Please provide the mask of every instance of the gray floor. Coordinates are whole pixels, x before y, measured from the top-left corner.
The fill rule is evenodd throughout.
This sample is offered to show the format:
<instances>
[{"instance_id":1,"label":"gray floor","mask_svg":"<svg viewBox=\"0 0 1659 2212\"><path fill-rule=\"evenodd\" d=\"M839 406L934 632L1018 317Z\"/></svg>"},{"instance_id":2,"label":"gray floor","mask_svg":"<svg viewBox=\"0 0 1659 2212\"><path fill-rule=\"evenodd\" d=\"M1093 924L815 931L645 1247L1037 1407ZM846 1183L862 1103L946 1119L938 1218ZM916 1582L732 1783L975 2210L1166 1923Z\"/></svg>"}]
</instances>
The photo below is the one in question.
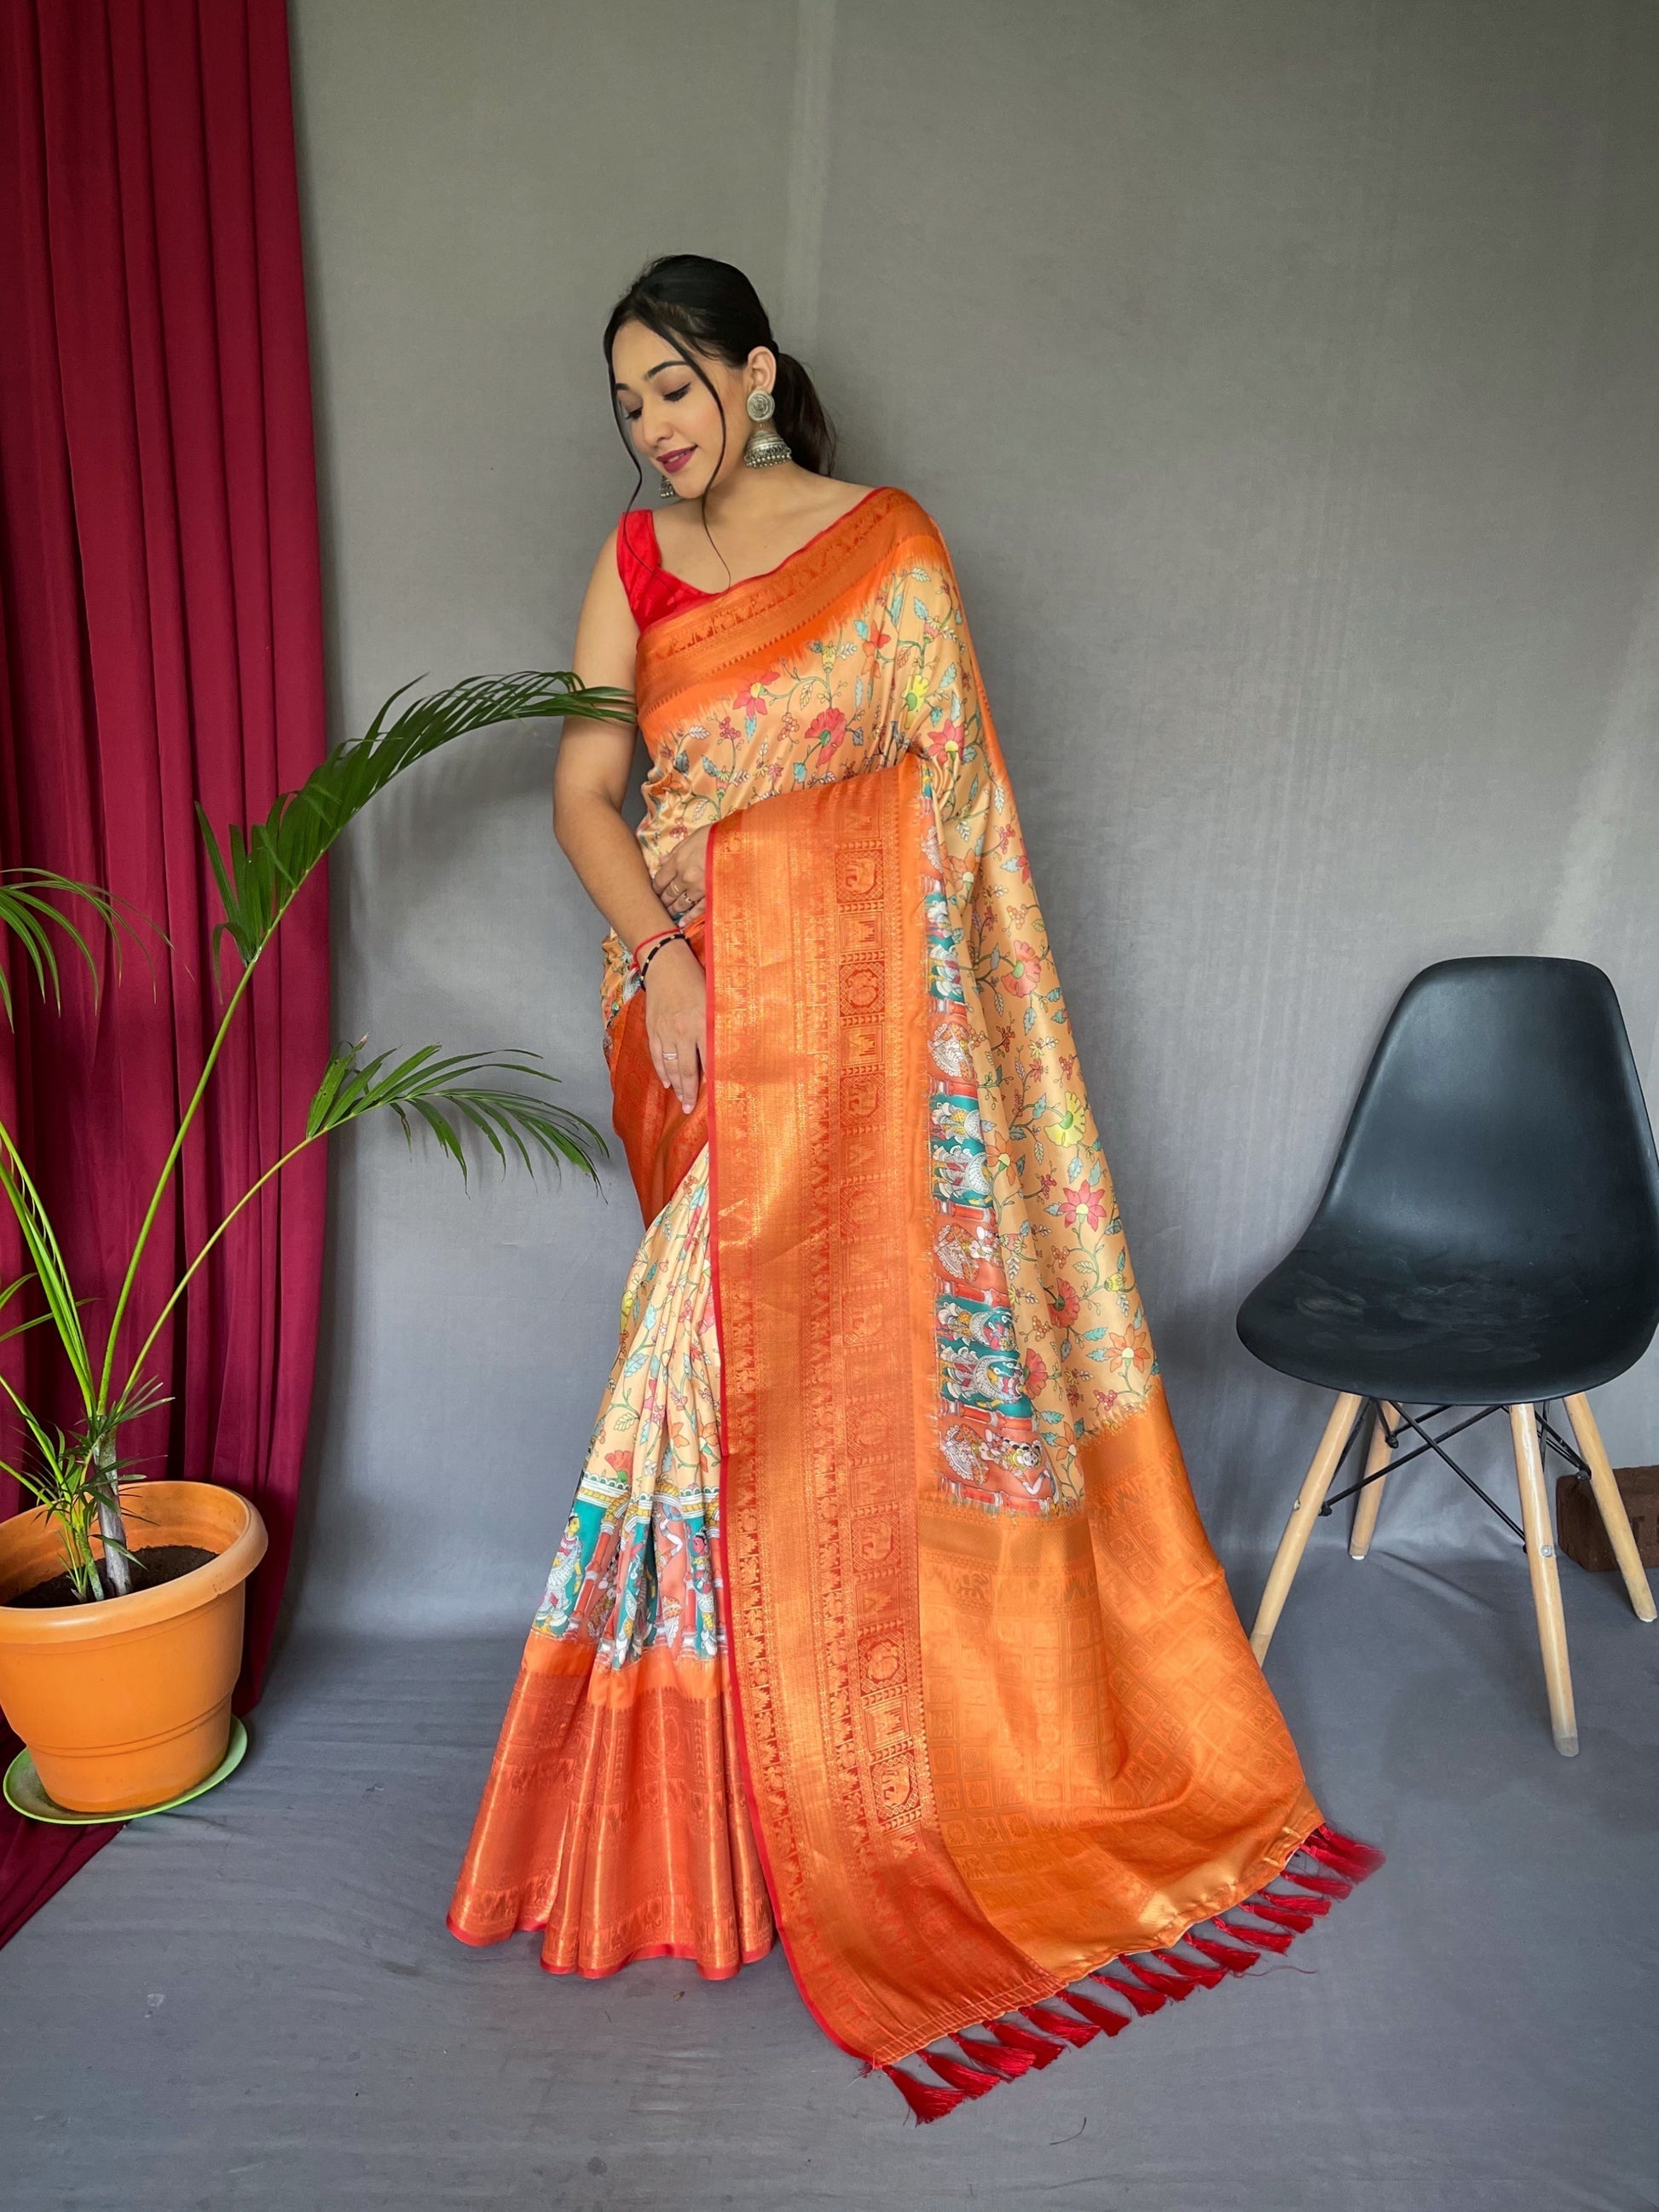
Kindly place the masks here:
<instances>
[{"instance_id":1,"label":"gray floor","mask_svg":"<svg viewBox=\"0 0 1659 2212\"><path fill-rule=\"evenodd\" d=\"M779 1955L721 1986L666 1961L592 1984L541 1974L530 1938L477 1954L447 1936L441 1917L517 1654L510 1643L311 1644L290 1651L263 1706L243 1771L198 1807L130 1827L0 1955L0 2202L11 2212L64 2206L244 2208L543 2206L586 2208L1071 2206L1152 2212L1529 2212L1659 2206L1659 1631L1638 1628L1614 1579L1565 1571L1583 1750L1573 1763L1554 1753L1545 1722L1524 1565L1452 1564L1431 1572L1377 1553L1361 1568L1323 1540L1292 1598L1269 1668L1330 1814L1391 1851L1387 1869L1278 1961L917 2131L885 2083L864 2081L811 2026Z\"/></svg>"}]
</instances>

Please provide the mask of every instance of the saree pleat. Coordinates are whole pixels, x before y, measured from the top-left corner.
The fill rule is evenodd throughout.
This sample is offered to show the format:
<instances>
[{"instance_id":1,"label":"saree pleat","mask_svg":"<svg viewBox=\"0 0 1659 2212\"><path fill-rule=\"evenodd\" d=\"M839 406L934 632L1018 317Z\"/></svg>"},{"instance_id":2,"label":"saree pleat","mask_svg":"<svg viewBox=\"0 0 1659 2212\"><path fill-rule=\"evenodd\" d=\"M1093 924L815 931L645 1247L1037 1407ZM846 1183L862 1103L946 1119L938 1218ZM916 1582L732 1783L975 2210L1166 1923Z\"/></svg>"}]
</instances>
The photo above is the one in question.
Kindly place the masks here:
<instances>
[{"instance_id":1,"label":"saree pleat","mask_svg":"<svg viewBox=\"0 0 1659 2212\"><path fill-rule=\"evenodd\" d=\"M635 694L650 759L640 840L648 866L706 827L708 900L696 939L708 981L709 1062L695 1117L666 1105L649 1064L642 1000L617 939L607 939L603 1003L617 1123L649 1225L624 1297L622 1346L474 1832L452 1923L472 1941L544 1925L546 1963L598 1972L653 1949L676 1949L721 1973L781 1936L805 2002L841 2047L883 2067L1020 2007L1050 2035L1084 2040L1102 2024L1044 2002L1112 1961L1165 1948L1274 1881L1302 1847L1357 1879L1361 1850L1326 1830L1194 1509L951 562L932 519L902 491L883 486L777 569L650 623L641 637ZM929 2056L940 2082L900 2081L924 2118L1000 2077Z\"/></svg>"},{"instance_id":2,"label":"saree pleat","mask_svg":"<svg viewBox=\"0 0 1659 2212\"><path fill-rule=\"evenodd\" d=\"M637 1958L668 1954L692 1960L708 1977L726 1977L771 1948L773 1927L755 1841L737 1775L734 1725L718 1619L718 1348L710 1298L706 1147L642 1240L623 1294L619 1346L573 1513L520 1666L449 1917L452 1930L468 1942L489 1943L522 1929L544 1929L542 1961L550 1971L604 1975Z\"/></svg>"}]
</instances>

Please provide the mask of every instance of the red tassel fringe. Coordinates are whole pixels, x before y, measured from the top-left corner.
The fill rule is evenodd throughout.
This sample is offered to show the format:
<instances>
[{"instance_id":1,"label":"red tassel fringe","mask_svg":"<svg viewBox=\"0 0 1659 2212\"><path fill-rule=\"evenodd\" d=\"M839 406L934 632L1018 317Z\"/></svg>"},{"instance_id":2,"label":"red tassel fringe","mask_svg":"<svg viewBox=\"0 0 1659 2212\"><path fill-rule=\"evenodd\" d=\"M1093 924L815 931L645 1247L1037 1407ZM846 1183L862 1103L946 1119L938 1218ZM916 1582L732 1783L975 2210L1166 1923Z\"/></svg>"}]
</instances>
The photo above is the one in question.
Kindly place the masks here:
<instances>
[{"instance_id":1,"label":"red tassel fringe","mask_svg":"<svg viewBox=\"0 0 1659 2212\"><path fill-rule=\"evenodd\" d=\"M1138 2016L1150 2017L1162 2009L1168 1999L1164 1996L1152 1994L1144 1987L1122 1980L1103 1970L1097 1970L1091 1977L1125 1999Z\"/></svg>"},{"instance_id":2,"label":"red tassel fringe","mask_svg":"<svg viewBox=\"0 0 1659 2212\"><path fill-rule=\"evenodd\" d=\"M1342 1834L1322 1823L1300 1847L1355 1882L1364 1880L1385 1863L1385 1855L1379 1850Z\"/></svg>"},{"instance_id":3,"label":"red tassel fringe","mask_svg":"<svg viewBox=\"0 0 1659 2212\"><path fill-rule=\"evenodd\" d=\"M1045 2033L1057 2038L1074 2047L1084 2047L1101 2032L1095 2025L1058 2008L1053 2003L1041 2003L1022 2008L1024 2017Z\"/></svg>"},{"instance_id":4,"label":"red tassel fringe","mask_svg":"<svg viewBox=\"0 0 1659 2212\"><path fill-rule=\"evenodd\" d=\"M1002 2076L994 2072L988 2072L945 2053L927 2050L919 2054L925 2063L951 2087L960 2091L965 2099L975 2099L998 2086Z\"/></svg>"},{"instance_id":5,"label":"red tassel fringe","mask_svg":"<svg viewBox=\"0 0 1659 2212\"><path fill-rule=\"evenodd\" d=\"M1067 1990L1066 2002L1110 2038L1131 2025L1133 2016L1116 2011L1078 1991Z\"/></svg>"},{"instance_id":6,"label":"red tassel fringe","mask_svg":"<svg viewBox=\"0 0 1659 2212\"><path fill-rule=\"evenodd\" d=\"M1295 1891L1275 1890L1268 1893L1270 1901L1281 1905L1287 1905L1295 1911L1315 1918L1322 1918L1329 1913L1333 1901L1328 1896Z\"/></svg>"},{"instance_id":7,"label":"red tassel fringe","mask_svg":"<svg viewBox=\"0 0 1659 2212\"><path fill-rule=\"evenodd\" d=\"M1005 2080L1017 2079L1030 2070L1035 2062L1030 2053L1011 2047L994 2040L988 2041L978 2037L970 2037L962 2031L955 2039L960 2047L969 2054L975 2065L998 2074Z\"/></svg>"},{"instance_id":8,"label":"red tassel fringe","mask_svg":"<svg viewBox=\"0 0 1659 2212\"><path fill-rule=\"evenodd\" d=\"M890 2064L881 2069L899 2090L920 2124L927 2124L957 2108L965 2100L963 2094L910 2075L900 2066Z\"/></svg>"},{"instance_id":9,"label":"red tassel fringe","mask_svg":"<svg viewBox=\"0 0 1659 2212\"><path fill-rule=\"evenodd\" d=\"M1215 1966L1202 1966L1186 1959L1171 1950L1162 1950L1151 1954L1160 1967L1176 1974L1191 1984L1208 1989L1218 1987L1226 1978L1225 1972Z\"/></svg>"},{"instance_id":10,"label":"red tassel fringe","mask_svg":"<svg viewBox=\"0 0 1659 2212\"><path fill-rule=\"evenodd\" d=\"M1011 2021L994 2020L981 2024L1006 2049L1024 2053L1033 2065L1040 2069L1045 2068L1062 2055L1066 2045L1034 2033Z\"/></svg>"},{"instance_id":11,"label":"red tassel fringe","mask_svg":"<svg viewBox=\"0 0 1659 2212\"><path fill-rule=\"evenodd\" d=\"M1175 2002L1183 2002L1193 1994L1197 1984L1182 1978L1156 1972L1135 1960L1125 1958L1121 1962L1141 1984Z\"/></svg>"},{"instance_id":12,"label":"red tassel fringe","mask_svg":"<svg viewBox=\"0 0 1659 2212\"><path fill-rule=\"evenodd\" d=\"M1201 1988L1214 1988L1229 1976L1247 1973L1264 1950L1283 1954L1293 1941L1385 1863L1383 1853L1322 1823L1297 1848L1327 1870L1322 1874L1288 1869L1263 1888L1230 1911L1254 1917L1239 1921L1218 1915L1208 1923L1228 1941L1188 1932L1177 1940L1195 1959L1171 1948L1110 1961L1121 1973L1097 1969L1088 1978L1109 1989L1132 2008L1127 2015L1071 1988L1018 2009L1012 2016L982 2021L983 2035L954 2037L963 2057L927 2048L912 2055L939 2078L929 2081L894 2063L882 2067L921 2124L931 2123L1006 2081L1053 2063L1068 2046L1083 2047L1102 2033L1109 2037Z\"/></svg>"},{"instance_id":13,"label":"red tassel fringe","mask_svg":"<svg viewBox=\"0 0 1659 2212\"><path fill-rule=\"evenodd\" d=\"M1214 1923L1231 1937L1258 1950L1271 1950L1281 1955L1288 1950L1294 1937L1293 1931L1245 1925L1222 1917Z\"/></svg>"},{"instance_id":14,"label":"red tassel fringe","mask_svg":"<svg viewBox=\"0 0 1659 2212\"><path fill-rule=\"evenodd\" d=\"M1189 1934L1182 1940L1214 1961L1224 1972L1235 1975L1246 1972L1257 1963L1259 1954L1252 1950Z\"/></svg>"},{"instance_id":15,"label":"red tassel fringe","mask_svg":"<svg viewBox=\"0 0 1659 2212\"><path fill-rule=\"evenodd\" d=\"M1288 1929L1293 1934L1305 1934L1313 1925L1316 1916L1310 1911L1304 1912L1285 1905L1267 1893L1261 1893L1249 1901L1248 1909L1251 1914L1276 1926Z\"/></svg>"},{"instance_id":16,"label":"red tassel fringe","mask_svg":"<svg viewBox=\"0 0 1659 2212\"><path fill-rule=\"evenodd\" d=\"M1352 1881L1336 1875L1298 1872L1285 1876L1287 1880L1294 1881L1303 1891L1309 1891L1334 1901L1344 1899L1350 1896L1355 1885Z\"/></svg>"}]
</instances>

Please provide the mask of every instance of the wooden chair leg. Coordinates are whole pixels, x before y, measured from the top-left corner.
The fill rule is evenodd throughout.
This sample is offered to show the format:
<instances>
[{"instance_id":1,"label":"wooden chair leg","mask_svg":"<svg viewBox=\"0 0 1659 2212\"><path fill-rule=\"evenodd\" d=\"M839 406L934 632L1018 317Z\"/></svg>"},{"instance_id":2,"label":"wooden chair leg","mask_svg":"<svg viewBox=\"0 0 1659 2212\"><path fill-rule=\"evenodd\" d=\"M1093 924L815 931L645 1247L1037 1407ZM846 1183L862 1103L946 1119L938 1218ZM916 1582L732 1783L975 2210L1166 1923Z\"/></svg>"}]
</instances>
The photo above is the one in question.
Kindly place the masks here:
<instances>
[{"instance_id":1,"label":"wooden chair leg","mask_svg":"<svg viewBox=\"0 0 1659 2212\"><path fill-rule=\"evenodd\" d=\"M1252 1649L1260 1662L1264 1659L1319 1510L1333 1480L1363 1401L1357 1394L1342 1394L1338 1397L1317 1450L1293 1505L1269 1574L1250 1638Z\"/></svg>"},{"instance_id":2,"label":"wooden chair leg","mask_svg":"<svg viewBox=\"0 0 1659 2212\"><path fill-rule=\"evenodd\" d=\"M1582 1455L1589 1465L1593 1492L1612 1547L1638 1620L1654 1621L1657 1609L1608 1456L1586 1396L1579 1393L1565 1400L1566 1409Z\"/></svg>"},{"instance_id":3,"label":"wooden chair leg","mask_svg":"<svg viewBox=\"0 0 1659 2212\"><path fill-rule=\"evenodd\" d=\"M1376 1413L1365 1473L1368 1477L1373 1477L1358 1494L1349 1547L1350 1557L1358 1561L1365 1559L1374 1534L1386 1476L1378 1471L1387 1467L1390 1451L1389 1427L1398 1421L1397 1409L1392 1405L1380 1401Z\"/></svg>"},{"instance_id":4,"label":"wooden chair leg","mask_svg":"<svg viewBox=\"0 0 1659 2212\"><path fill-rule=\"evenodd\" d=\"M1511 1406L1509 1410L1522 1513L1554 1742L1563 1756L1577 1755L1578 1741L1565 1625L1549 1504L1546 1491L1534 1407L1527 1404Z\"/></svg>"}]
</instances>

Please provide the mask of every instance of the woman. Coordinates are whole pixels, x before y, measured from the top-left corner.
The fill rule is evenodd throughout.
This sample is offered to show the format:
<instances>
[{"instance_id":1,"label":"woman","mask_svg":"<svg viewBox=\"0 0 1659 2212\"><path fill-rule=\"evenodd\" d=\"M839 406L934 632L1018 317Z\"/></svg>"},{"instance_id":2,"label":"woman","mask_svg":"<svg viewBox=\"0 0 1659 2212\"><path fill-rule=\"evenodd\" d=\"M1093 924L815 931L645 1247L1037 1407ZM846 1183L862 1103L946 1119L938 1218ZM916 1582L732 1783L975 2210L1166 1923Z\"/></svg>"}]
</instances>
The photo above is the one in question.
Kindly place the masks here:
<instances>
[{"instance_id":1,"label":"woman","mask_svg":"<svg viewBox=\"0 0 1659 2212\"><path fill-rule=\"evenodd\" d=\"M782 1938L807 2005L842 2047L889 2071L923 2118L1283 1947L1375 1859L1324 1827L1198 1522L1164 1401L949 556L931 517L902 490L834 479L831 433L805 370L777 347L753 287L728 264L680 255L647 269L611 314L605 346L623 431L678 503L624 516L593 568L574 655L584 681L631 685L651 762L638 837L623 821L633 728L569 725L555 781L557 837L608 922L604 1010L616 1114L647 1225L623 1297L620 1346L566 1532L529 1640L451 1912L453 1932L477 1943L536 1928L550 1970L597 1974L665 1954L726 1976Z\"/></svg>"}]
</instances>

